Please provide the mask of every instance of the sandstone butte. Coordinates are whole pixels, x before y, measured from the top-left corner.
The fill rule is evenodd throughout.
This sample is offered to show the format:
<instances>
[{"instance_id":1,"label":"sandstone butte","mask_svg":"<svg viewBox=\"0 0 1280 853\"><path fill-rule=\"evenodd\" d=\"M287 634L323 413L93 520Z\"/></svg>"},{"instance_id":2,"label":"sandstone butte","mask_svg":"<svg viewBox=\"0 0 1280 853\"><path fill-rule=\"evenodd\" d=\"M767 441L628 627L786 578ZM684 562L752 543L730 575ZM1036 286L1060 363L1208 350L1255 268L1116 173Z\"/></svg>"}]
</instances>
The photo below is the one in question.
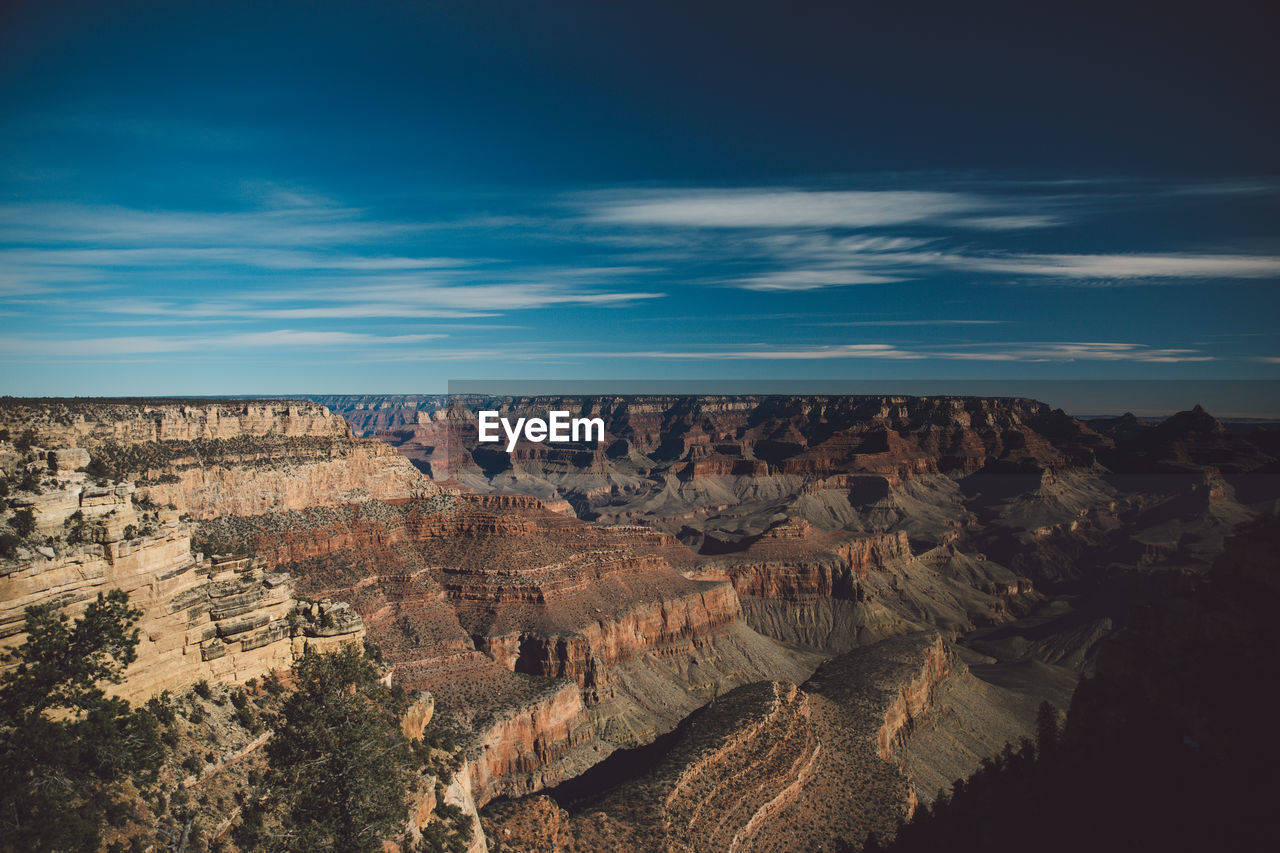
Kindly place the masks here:
<instances>
[{"instance_id":1,"label":"sandstone butte","mask_svg":"<svg viewBox=\"0 0 1280 853\"><path fill-rule=\"evenodd\" d=\"M474 820L473 850L487 849L477 810L489 803L484 829L508 849L784 850L882 831L1010 740L1029 733L1035 706L1045 697L1063 707L1111 617L1077 611L1036 587L1072 582L1122 545L1149 567L1199 560L1266 493L1273 448L1257 440L1242 443L1196 415L1151 437L1152 427L1085 425L1039 403L948 398L553 400L538 404L606 417L608 440L598 448L522 447L504 467L466 444L468 409L421 398L326 400L383 441L354 437L348 423L317 403L297 401L4 401L0 426L33 446L0 443L0 466L7 475L39 468L43 487L14 495L54 544L0 563L0 625L7 647L19 643L23 607L54 600L72 612L100 590L122 587L145 612L139 657L119 690L133 700L207 678L236 683L288 665L303 647L371 639L384 651L394 681L431 697L406 727L443 714L465 730L464 763L443 797ZM71 545L64 534L78 511L94 541ZM1171 544L1159 526L1178 513L1184 531ZM601 773L599 802L572 791ZM430 820L434 797L415 808L415 826Z\"/></svg>"}]
</instances>

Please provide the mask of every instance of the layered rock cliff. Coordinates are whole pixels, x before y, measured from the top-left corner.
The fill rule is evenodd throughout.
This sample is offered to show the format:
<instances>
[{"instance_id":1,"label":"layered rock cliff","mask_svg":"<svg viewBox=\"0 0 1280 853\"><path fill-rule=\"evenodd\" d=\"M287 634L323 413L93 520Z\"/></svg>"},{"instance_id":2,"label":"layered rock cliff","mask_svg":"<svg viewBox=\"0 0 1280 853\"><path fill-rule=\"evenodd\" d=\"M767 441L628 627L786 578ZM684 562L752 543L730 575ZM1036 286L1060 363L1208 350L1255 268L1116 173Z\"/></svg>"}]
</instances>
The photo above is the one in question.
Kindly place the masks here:
<instances>
[{"instance_id":1,"label":"layered rock cliff","mask_svg":"<svg viewBox=\"0 0 1280 853\"><path fill-rule=\"evenodd\" d=\"M388 442L438 480L451 479L478 490L529 494L590 519L614 523L643 523L670 533L707 554L739 549L782 518L801 517L817 528L861 535L906 532L917 553L948 543L988 557L1047 588L1104 577L1115 561L1206 569L1235 524L1272 508L1280 497L1280 431L1228 429L1201 410L1191 410L1154 425L1132 419L1081 421L1038 401L1011 398L905 397L696 397L674 396L505 398L422 396L326 398L359 429ZM526 416L557 408L605 421L604 442L576 445L520 442L512 455L477 444L476 411L481 408Z\"/></svg>"},{"instance_id":2,"label":"layered rock cliff","mask_svg":"<svg viewBox=\"0 0 1280 853\"><path fill-rule=\"evenodd\" d=\"M609 435L599 446L520 445L510 458L458 439L474 428L473 406L438 400L345 401L359 431L379 431L380 441L356 438L342 421L314 404L264 401L6 401L0 408L0 464L13 504L0 522L34 527L0 565L0 632L16 643L24 605L51 601L74 610L103 588L124 587L144 610L142 647L123 689L134 698L199 680L242 681L288 664L304 643L333 643L368 636L381 648L396 684L434 696L433 712L463 730L463 761L444 798L470 812L491 801L518 797L491 825L505 844L522 849L812 849L882 830L1029 728L1036 702L1047 697L1062 705L1078 670L1112 625L1088 583L1140 596L1145 572L1206 566L1227 531L1269 498L1264 446L1240 444L1196 415L1176 422L1145 445L1137 427L1098 432L1034 401L886 398L586 398L498 402L499 409L530 404L604 418ZM646 748L662 753L622 787L601 784L608 806L557 793L560 803L534 796ZM1149 461L1173 459L1152 482Z\"/></svg>"},{"instance_id":3,"label":"layered rock cliff","mask_svg":"<svg viewBox=\"0 0 1280 853\"><path fill-rule=\"evenodd\" d=\"M511 850L775 851L831 849L839 838L859 847L869 831L890 837L899 818L909 817L918 799L917 771L930 768L918 761L914 744L922 736L956 736L947 719L981 706L992 721L978 739L1001 738L990 750L1029 731L1029 725L1013 721L1023 696L977 678L938 635L913 634L869 646L831 660L802 685L766 681L734 690L694 717L653 767L631 780L609 785L609 763L549 797L536 797L488 808L483 816L489 833ZM977 766L975 756L965 769L969 773Z\"/></svg>"},{"instance_id":4,"label":"layered rock cliff","mask_svg":"<svg viewBox=\"0 0 1280 853\"><path fill-rule=\"evenodd\" d=\"M114 692L136 701L200 681L243 682L289 666L307 644L320 649L336 642L359 641L364 632L360 617L336 604L301 608L294 594L292 579L285 573L266 570L260 561L233 557L211 557L191 551L191 526L166 513L143 534L134 533L130 520L138 517L131 504L120 504L108 524L98 530L100 542L69 545L64 542L0 562L0 648L12 648L22 644L24 612L28 606L51 604L75 613L96 596L114 588L128 592L131 605L142 611L137 657Z\"/></svg>"},{"instance_id":5,"label":"layered rock cliff","mask_svg":"<svg viewBox=\"0 0 1280 853\"><path fill-rule=\"evenodd\" d=\"M142 612L138 656L117 691L135 700L203 680L240 682L289 665L305 645L322 646L361 639L364 627L357 613L337 602L309 603L296 599L292 578L256 559L215 556L191 548L197 519L266 507L333 503L368 479L392 496L420 493L423 486L413 468L378 445L354 441L342 420L310 403L214 403L9 400L0 405L0 470L11 490L9 523L20 513L30 513L35 531L11 554L0 559L0 633L7 648L21 643L25 607L49 603L75 613L99 593L119 587ZM143 477L140 484L115 477Z\"/></svg>"},{"instance_id":6,"label":"layered rock cliff","mask_svg":"<svg viewBox=\"0 0 1280 853\"><path fill-rule=\"evenodd\" d=\"M135 401L52 400L48 401L9 401L0 406L0 430L50 450L80 449L99 460L89 477L137 481L140 499L174 507L198 519L227 515L249 515L345 503L368 498L392 499L438 492L410 464L378 443L354 440L346 422L318 404L295 401Z\"/></svg>"},{"instance_id":7,"label":"layered rock cliff","mask_svg":"<svg viewBox=\"0 0 1280 853\"><path fill-rule=\"evenodd\" d=\"M382 503L237 520L214 530L221 537L237 532L244 547L299 576L302 593L350 599L393 667L393 679L407 687L432 691L444 709L475 731L466 769L477 801L532 792L575 775L617 748L650 741L718 693L780 671L802 679L821 656L786 648L751 631L742 621L738 597L729 581L688 578L672 565L692 558L673 538L642 529L589 525L550 511L530 497L457 494L437 499Z\"/></svg>"}]
</instances>

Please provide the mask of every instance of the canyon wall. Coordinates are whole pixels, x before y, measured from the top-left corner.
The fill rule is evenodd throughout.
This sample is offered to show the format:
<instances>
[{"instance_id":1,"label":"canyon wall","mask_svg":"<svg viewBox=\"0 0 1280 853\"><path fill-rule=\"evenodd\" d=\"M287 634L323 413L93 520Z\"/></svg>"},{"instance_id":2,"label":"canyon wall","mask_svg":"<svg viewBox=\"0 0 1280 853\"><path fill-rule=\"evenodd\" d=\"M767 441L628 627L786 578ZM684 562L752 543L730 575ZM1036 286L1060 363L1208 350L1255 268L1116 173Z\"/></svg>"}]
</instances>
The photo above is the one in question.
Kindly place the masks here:
<instances>
[{"instance_id":1,"label":"canyon wall","mask_svg":"<svg viewBox=\"0 0 1280 853\"><path fill-rule=\"evenodd\" d=\"M839 838L858 848L872 830L881 838L891 837L898 819L909 817L919 797L907 753L917 735L943 724L951 712L952 682L973 677L948 644L935 634L922 633L900 637L844 654L822 665L805 684L761 681L723 695L693 719L651 770L627 782L590 785L590 774L552 797L534 797L489 808L484 815L487 831L515 851L627 849L641 851L775 851L831 848ZM1003 725L1003 707L1018 698L989 684L983 702ZM1026 730L1016 726L1001 733L1012 740Z\"/></svg>"},{"instance_id":2,"label":"canyon wall","mask_svg":"<svg viewBox=\"0 0 1280 853\"><path fill-rule=\"evenodd\" d=\"M335 504L353 490L362 496L371 488L392 498L424 493L420 476L404 460L376 444L354 440L342 419L311 403L7 401L0 408L0 426L10 438L0 442L0 466L7 482L22 482L9 501L15 511L30 511L36 528L33 537L0 561L0 644L10 649L22 643L25 607L48 603L75 614L100 593L122 588L142 614L137 659L115 691L136 700L203 680L241 682L290 665L301 649L361 640L364 629L359 615L338 602L300 603L289 574L271 569L263 560L204 554L191 548L197 519L287 507ZM141 477L140 483L112 477L124 474Z\"/></svg>"}]
</instances>

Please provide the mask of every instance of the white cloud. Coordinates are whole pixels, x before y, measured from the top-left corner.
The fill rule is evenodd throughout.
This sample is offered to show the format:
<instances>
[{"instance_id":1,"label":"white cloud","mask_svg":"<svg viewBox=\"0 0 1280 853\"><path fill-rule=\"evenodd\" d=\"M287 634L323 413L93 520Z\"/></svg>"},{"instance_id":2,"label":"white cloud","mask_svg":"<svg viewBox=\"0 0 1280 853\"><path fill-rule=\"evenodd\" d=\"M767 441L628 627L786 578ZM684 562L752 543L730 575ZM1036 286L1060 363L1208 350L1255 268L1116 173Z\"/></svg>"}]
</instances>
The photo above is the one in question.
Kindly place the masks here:
<instances>
[{"instance_id":1,"label":"white cloud","mask_svg":"<svg viewBox=\"0 0 1280 853\"><path fill-rule=\"evenodd\" d=\"M974 194L953 192L906 190L862 191L808 191L778 188L726 190L660 190L627 194L613 193L586 196L587 214L596 221L608 224L711 228L856 228L925 223L984 229L992 228L1037 227L1053 224L1046 215L1028 216L1019 211L1000 213L1009 204Z\"/></svg>"},{"instance_id":2,"label":"white cloud","mask_svg":"<svg viewBox=\"0 0 1280 853\"><path fill-rule=\"evenodd\" d=\"M806 291L835 286L842 286L864 284L882 284L902 281L899 277L876 274L854 269L795 269L763 274L739 280L734 285L743 289L758 291Z\"/></svg>"},{"instance_id":3,"label":"white cloud","mask_svg":"<svg viewBox=\"0 0 1280 853\"><path fill-rule=\"evenodd\" d=\"M106 244L113 248L257 246L328 246L362 242L423 230L422 223L374 221L366 218L364 211L353 208L308 207L227 212L223 213L161 210L141 210L120 206L36 203L0 205L0 241L30 244Z\"/></svg>"},{"instance_id":4,"label":"white cloud","mask_svg":"<svg viewBox=\"0 0 1280 853\"><path fill-rule=\"evenodd\" d=\"M126 336L95 338L65 338L61 339L12 337L0 338L0 354L47 357L132 355L217 350L230 351L285 348L320 349L355 347L398 347L443 338L444 334L380 335L334 331L306 331L284 329L280 330L213 336Z\"/></svg>"},{"instance_id":5,"label":"white cloud","mask_svg":"<svg viewBox=\"0 0 1280 853\"><path fill-rule=\"evenodd\" d=\"M966 217L955 220L953 224L960 227L988 230L1013 230L1047 228L1064 224L1065 220L1062 217L1048 214L1012 214L1001 215Z\"/></svg>"},{"instance_id":6,"label":"white cloud","mask_svg":"<svg viewBox=\"0 0 1280 853\"><path fill-rule=\"evenodd\" d=\"M821 248L822 266L805 265L732 280L730 285L749 290L810 290L826 287L911 280L945 271L998 276L1007 279L1042 280L1075 286L1158 284L1201 279L1260 279L1280 277L1280 257L1265 255L1167 253L1163 254L1045 254L968 255L951 252L854 252L844 255L843 262L836 261L836 253Z\"/></svg>"},{"instance_id":7,"label":"white cloud","mask_svg":"<svg viewBox=\"0 0 1280 853\"><path fill-rule=\"evenodd\" d=\"M611 353L584 353L579 355L595 357L614 357L660 359L725 360L821 360L854 358L907 359L920 359L928 356L903 350L893 345L885 344L849 344L790 349L766 348L747 350L678 352L656 351L646 351Z\"/></svg>"},{"instance_id":8,"label":"white cloud","mask_svg":"<svg viewBox=\"0 0 1280 853\"><path fill-rule=\"evenodd\" d=\"M275 249L256 247L166 247L162 248L29 248L0 250L0 265L10 268L27 268L43 272L51 268L152 267L203 265L235 265L275 270L401 271L452 268L469 265L469 260L449 257L408 257L377 255L328 254L323 252Z\"/></svg>"},{"instance_id":9,"label":"white cloud","mask_svg":"<svg viewBox=\"0 0 1280 853\"><path fill-rule=\"evenodd\" d=\"M1157 363L1207 362L1218 359L1191 348L1150 348L1143 344L1114 342L1031 342L1025 343L981 344L966 350L935 352L934 357L952 360L1023 362L1054 362L1099 361Z\"/></svg>"},{"instance_id":10,"label":"white cloud","mask_svg":"<svg viewBox=\"0 0 1280 853\"><path fill-rule=\"evenodd\" d=\"M602 357L607 356L643 359L680 360L822 360L845 359L996 361L1001 362L1059 362L1092 361L1157 363L1203 362L1217 360L1194 349L1152 348L1142 344L1109 342L1029 342L979 344L947 350L909 347L896 344L852 344L783 348L761 345L755 348L735 350L669 351L654 350L611 353L578 353L579 356Z\"/></svg>"},{"instance_id":11,"label":"white cloud","mask_svg":"<svg viewBox=\"0 0 1280 853\"><path fill-rule=\"evenodd\" d=\"M1089 279L1229 278L1264 278L1280 276L1280 257L1255 255L1172 254L1029 254L1001 257L943 256L941 263L954 269L1020 275Z\"/></svg>"}]
</instances>

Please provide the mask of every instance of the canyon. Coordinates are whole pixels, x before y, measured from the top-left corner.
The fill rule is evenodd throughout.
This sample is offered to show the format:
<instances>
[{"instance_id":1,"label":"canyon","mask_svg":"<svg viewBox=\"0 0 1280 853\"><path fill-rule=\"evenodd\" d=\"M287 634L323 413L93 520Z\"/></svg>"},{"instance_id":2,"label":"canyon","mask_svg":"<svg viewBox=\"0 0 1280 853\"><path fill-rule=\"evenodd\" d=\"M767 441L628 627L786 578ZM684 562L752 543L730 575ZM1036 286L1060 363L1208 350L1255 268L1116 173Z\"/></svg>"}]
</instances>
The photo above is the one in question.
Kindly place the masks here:
<instances>
[{"instance_id":1,"label":"canyon","mask_svg":"<svg viewBox=\"0 0 1280 853\"><path fill-rule=\"evenodd\" d=\"M13 488L7 518L30 511L36 532L0 562L0 643L16 646L26 605L52 602L74 613L102 589L123 588L143 611L142 645L119 691L135 701L205 679L237 684L287 666L304 648L367 641L379 649L392 683L431 700L431 714L460 731L461 765L444 796L473 821L471 849L538 850L819 850L881 836L1008 743L1031 734L1041 701L1063 708L1128 609L1164 579L1203 573L1237 525L1274 511L1280 494L1277 432L1227 428L1197 408L1154 425L1128 418L1080 421L1037 401L969 398L547 398L332 397L309 400L7 400L0 404L0 469ZM603 443L517 442L509 455L478 442L477 411L519 416L531 406L604 422ZM413 819L418 828L433 820L428 802Z\"/></svg>"}]
</instances>

